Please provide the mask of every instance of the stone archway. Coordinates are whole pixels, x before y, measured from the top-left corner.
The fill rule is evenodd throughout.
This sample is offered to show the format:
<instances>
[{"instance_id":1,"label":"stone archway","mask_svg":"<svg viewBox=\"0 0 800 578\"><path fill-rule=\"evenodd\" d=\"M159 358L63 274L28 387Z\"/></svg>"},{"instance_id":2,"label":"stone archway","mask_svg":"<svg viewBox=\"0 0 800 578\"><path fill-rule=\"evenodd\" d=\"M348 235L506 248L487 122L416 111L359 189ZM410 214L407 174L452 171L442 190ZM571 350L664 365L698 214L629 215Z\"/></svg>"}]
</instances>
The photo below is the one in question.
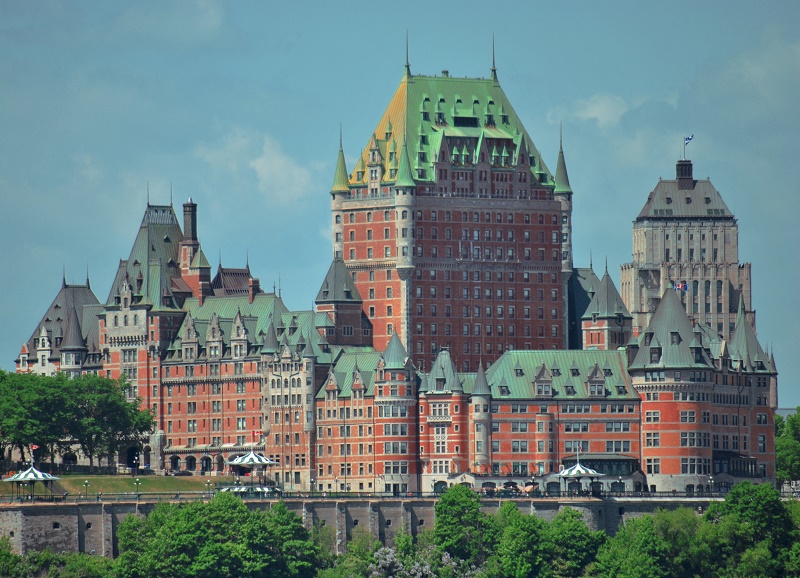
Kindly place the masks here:
<instances>
[{"instance_id":1,"label":"stone archway","mask_svg":"<svg viewBox=\"0 0 800 578\"><path fill-rule=\"evenodd\" d=\"M174 472L179 471L180 469L181 461L179 456L175 455L174 455L169 458L170 469Z\"/></svg>"},{"instance_id":2,"label":"stone archway","mask_svg":"<svg viewBox=\"0 0 800 578\"><path fill-rule=\"evenodd\" d=\"M190 455L185 458L185 467L186 471L190 471L193 472L196 470L197 462L196 457L191 455Z\"/></svg>"},{"instance_id":3,"label":"stone archway","mask_svg":"<svg viewBox=\"0 0 800 578\"><path fill-rule=\"evenodd\" d=\"M207 456L203 456L201 459L201 471L204 475L212 470L212 461L211 457Z\"/></svg>"}]
</instances>

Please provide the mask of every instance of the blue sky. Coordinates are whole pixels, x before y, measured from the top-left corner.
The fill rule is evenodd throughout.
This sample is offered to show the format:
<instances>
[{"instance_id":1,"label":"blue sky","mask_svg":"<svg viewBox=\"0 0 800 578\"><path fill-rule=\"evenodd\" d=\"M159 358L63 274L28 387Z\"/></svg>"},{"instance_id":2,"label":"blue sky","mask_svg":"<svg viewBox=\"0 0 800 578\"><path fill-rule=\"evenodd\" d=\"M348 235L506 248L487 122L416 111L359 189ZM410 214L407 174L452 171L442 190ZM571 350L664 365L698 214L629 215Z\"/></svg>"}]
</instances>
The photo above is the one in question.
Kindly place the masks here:
<instances>
[{"instance_id":1,"label":"blue sky","mask_svg":"<svg viewBox=\"0 0 800 578\"><path fill-rule=\"evenodd\" d=\"M329 198L342 123L349 169L370 135L402 76L408 30L411 73L488 77L494 32L499 80L551 170L555 170L560 124L574 197L575 263L586 267L591 250L599 274L606 258L614 280L631 254L631 224L659 177L672 178L685 134L696 135L687 149L697 178L710 177L740 222L740 260L753 262L753 292L760 340L774 348L780 377L780 406L800 406L800 388L790 372L793 331L800 321L795 293L799 286L800 148L800 4L794 1L622 2L414 2L111 2L0 1L0 269L0 367L8 369L60 287L63 268L69 283L83 283L88 268L94 292L105 301L119 259L126 258L145 208L148 184L152 203L169 203L171 188L177 210L190 195L199 205L199 235L209 261L235 267L248 263L267 289L280 282L288 307L309 308L330 263Z\"/></svg>"}]
</instances>

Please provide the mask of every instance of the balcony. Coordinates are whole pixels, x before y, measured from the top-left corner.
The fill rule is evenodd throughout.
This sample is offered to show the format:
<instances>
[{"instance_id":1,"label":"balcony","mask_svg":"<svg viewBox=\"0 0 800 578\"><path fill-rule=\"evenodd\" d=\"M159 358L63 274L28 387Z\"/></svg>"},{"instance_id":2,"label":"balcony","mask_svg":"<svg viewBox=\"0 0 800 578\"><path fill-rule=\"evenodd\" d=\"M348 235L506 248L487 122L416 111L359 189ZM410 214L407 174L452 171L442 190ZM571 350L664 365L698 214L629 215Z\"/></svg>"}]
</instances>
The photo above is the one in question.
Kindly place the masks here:
<instances>
[{"instance_id":1,"label":"balcony","mask_svg":"<svg viewBox=\"0 0 800 578\"><path fill-rule=\"evenodd\" d=\"M428 423L451 423L452 419L451 415L446 414L444 415L429 415L427 419Z\"/></svg>"}]
</instances>

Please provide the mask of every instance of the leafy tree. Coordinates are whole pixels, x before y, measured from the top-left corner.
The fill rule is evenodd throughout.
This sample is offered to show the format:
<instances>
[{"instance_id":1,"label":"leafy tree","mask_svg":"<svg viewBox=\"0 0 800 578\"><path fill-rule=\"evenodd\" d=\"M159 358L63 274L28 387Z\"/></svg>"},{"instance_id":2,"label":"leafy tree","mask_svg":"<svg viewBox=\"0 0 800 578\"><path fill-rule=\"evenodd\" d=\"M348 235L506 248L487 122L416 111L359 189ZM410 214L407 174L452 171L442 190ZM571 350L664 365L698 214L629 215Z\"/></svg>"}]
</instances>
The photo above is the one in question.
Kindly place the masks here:
<instances>
[{"instance_id":1,"label":"leafy tree","mask_svg":"<svg viewBox=\"0 0 800 578\"><path fill-rule=\"evenodd\" d=\"M494 541L487 518L480 510L479 495L466 486L458 484L448 489L441 497L435 507L435 518L434 535L438 546L453 558L462 560L469 564L481 564L485 559L487 554L494 546Z\"/></svg>"},{"instance_id":2,"label":"leafy tree","mask_svg":"<svg viewBox=\"0 0 800 578\"><path fill-rule=\"evenodd\" d=\"M652 516L642 516L625 522L614 537L610 539L599 549L596 560L588 569L588 576L624 578L668 578L671 572L668 547L656 532Z\"/></svg>"},{"instance_id":3,"label":"leafy tree","mask_svg":"<svg viewBox=\"0 0 800 578\"><path fill-rule=\"evenodd\" d=\"M130 515L120 526L119 539L121 554L114 564L116 576L125 578L164 577L178 578L245 577L267 576L281 578L313 576L315 549L302 527L284 507L276 507L277 511L267 514L260 511L250 511L240 499L230 494L220 494L208 503L197 502L185 505L160 504L145 520Z\"/></svg>"},{"instance_id":4,"label":"leafy tree","mask_svg":"<svg viewBox=\"0 0 800 578\"><path fill-rule=\"evenodd\" d=\"M502 565L504 575L513 578L532 578L538 576L548 556L549 544L544 541L545 523L538 517L531 515L520 515L519 517L513 518L505 528L497 549L497 553Z\"/></svg>"},{"instance_id":5,"label":"leafy tree","mask_svg":"<svg viewBox=\"0 0 800 578\"><path fill-rule=\"evenodd\" d=\"M347 552L337 559L335 567L324 570L316 574L321 578L337 578L364 577L369 575L371 565L375 563L375 554L381 547L381 543L372 536L367 529L359 526L354 529L351 535L351 539L347 545Z\"/></svg>"},{"instance_id":6,"label":"leafy tree","mask_svg":"<svg viewBox=\"0 0 800 578\"><path fill-rule=\"evenodd\" d=\"M140 411L138 398L133 402L126 400L123 383L94 375L87 374L74 378L71 382L75 394L74 415L70 432L90 461L90 466L94 466L94 459L103 455L113 456L123 444L136 440L152 428L153 418L149 410Z\"/></svg>"},{"instance_id":7,"label":"leafy tree","mask_svg":"<svg viewBox=\"0 0 800 578\"><path fill-rule=\"evenodd\" d=\"M776 479L780 484L793 480L800 480L800 441L788 435L781 435L775 439L776 467Z\"/></svg>"},{"instance_id":8,"label":"leafy tree","mask_svg":"<svg viewBox=\"0 0 800 578\"><path fill-rule=\"evenodd\" d=\"M595 558L599 549L604 543L607 537L604 531L590 531L580 512L571 508L561 509L551 522L545 526L542 537L550 546L546 554L545 562L551 576L558 578L583 575L584 570Z\"/></svg>"}]
</instances>

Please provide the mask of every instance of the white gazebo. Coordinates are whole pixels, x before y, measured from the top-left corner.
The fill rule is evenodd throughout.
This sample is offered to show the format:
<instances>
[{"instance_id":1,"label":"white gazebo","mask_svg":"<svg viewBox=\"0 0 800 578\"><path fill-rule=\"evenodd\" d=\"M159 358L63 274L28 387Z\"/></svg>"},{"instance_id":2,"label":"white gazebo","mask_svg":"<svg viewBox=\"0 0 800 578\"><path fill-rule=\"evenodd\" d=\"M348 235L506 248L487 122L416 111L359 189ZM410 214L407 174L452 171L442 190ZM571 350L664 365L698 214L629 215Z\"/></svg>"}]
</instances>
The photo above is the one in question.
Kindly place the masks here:
<instances>
[{"instance_id":1,"label":"white gazebo","mask_svg":"<svg viewBox=\"0 0 800 578\"><path fill-rule=\"evenodd\" d=\"M3 481L13 483L17 491L17 496L21 497L20 489L23 484L27 484L30 489L30 499L33 500L34 496L34 487L36 482L42 482L52 495L52 489L47 485L61 478L59 478L48 473L39 471L32 464L31 467L10 477L4 479Z\"/></svg>"},{"instance_id":2,"label":"white gazebo","mask_svg":"<svg viewBox=\"0 0 800 578\"><path fill-rule=\"evenodd\" d=\"M576 464L559 472L556 476L564 480L575 479L580 486L580 480L584 478L589 478L590 484L597 478L605 476L606 475L593 469L580 464L579 457L578 455Z\"/></svg>"},{"instance_id":3,"label":"white gazebo","mask_svg":"<svg viewBox=\"0 0 800 578\"><path fill-rule=\"evenodd\" d=\"M247 454L228 460L228 465L237 466L248 468L254 468L259 467L264 468L275 465L278 463L262 455L257 454L252 450ZM253 476L251 473L251 485L253 481Z\"/></svg>"}]
</instances>

